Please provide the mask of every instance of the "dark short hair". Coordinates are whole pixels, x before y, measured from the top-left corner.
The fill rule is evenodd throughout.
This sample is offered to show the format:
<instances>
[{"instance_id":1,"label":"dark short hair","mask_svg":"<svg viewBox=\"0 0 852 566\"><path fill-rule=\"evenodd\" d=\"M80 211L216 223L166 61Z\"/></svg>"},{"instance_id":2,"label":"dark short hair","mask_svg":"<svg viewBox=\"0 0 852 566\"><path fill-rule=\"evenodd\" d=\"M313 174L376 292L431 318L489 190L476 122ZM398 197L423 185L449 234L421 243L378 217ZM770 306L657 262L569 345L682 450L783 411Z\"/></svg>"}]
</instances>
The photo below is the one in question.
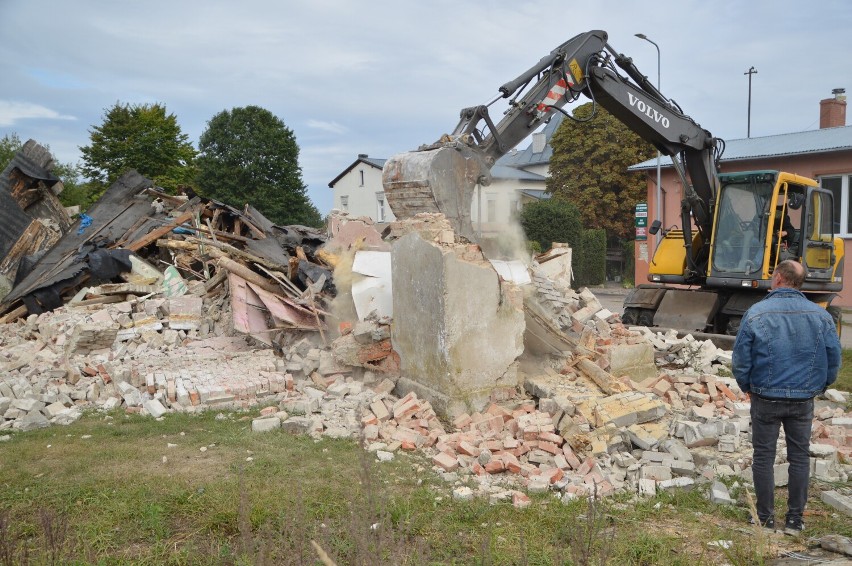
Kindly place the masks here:
<instances>
[{"instance_id":1,"label":"dark short hair","mask_svg":"<svg viewBox=\"0 0 852 566\"><path fill-rule=\"evenodd\" d=\"M803 266L799 263L793 260L784 260L776 266L775 271L787 286L796 289L800 289L804 283L805 273Z\"/></svg>"}]
</instances>

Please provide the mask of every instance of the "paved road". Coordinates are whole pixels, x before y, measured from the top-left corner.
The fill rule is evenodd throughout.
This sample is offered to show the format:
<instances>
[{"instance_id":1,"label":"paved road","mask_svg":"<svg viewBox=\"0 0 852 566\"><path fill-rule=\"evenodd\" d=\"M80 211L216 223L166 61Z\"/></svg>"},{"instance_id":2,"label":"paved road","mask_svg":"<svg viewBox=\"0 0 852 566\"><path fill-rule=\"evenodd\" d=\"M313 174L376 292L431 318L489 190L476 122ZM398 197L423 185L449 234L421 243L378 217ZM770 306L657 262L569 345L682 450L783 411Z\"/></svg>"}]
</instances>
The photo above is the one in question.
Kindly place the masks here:
<instances>
[{"instance_id":1,"label":"paved road","mask_svg":"<svg viewBox=\"0 0 852 566\"><path fill-rule=\"evenodd\" d=\"M617 287L608 287L599 288L591 288L592 292L596 295L602 306L616 313L623 314L623 301L629 290ZM844 349L852 349L852 310L843 313L845 322L841 335L841 344Z\"/></svg>"}]
</instances>

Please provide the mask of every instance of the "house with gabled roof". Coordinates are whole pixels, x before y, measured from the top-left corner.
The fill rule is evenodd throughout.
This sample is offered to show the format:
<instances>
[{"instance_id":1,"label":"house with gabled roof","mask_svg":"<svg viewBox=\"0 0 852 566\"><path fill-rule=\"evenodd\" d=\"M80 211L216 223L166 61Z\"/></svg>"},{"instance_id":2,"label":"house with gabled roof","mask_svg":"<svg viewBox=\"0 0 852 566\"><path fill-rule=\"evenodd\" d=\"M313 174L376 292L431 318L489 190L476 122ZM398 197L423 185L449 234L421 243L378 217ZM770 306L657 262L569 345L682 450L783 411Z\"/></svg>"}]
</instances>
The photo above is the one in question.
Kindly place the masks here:
<instances>
[{"instance_id":1,"label":"house with gabled roof","mask_svg":"<svg viewBox=\"0 0 852 566\"><path fill-rule=\"evenodd\" d=\"M836 89L833 97L820 101L820 128L816 130L742 139L726 140L725 149L719 164L720 170L724 173L759 170L781 170L817 180L822 187L830 189L834 194L835 233L845 240L846 253L852 253L852 126L846 126L846 99L843 89ZM628 168L633 171L641 171L647 175L647 196L649 223L659 216L664 227L681 225L680 206L683 195L683 185L668 158L661 159L659 212L657 216L657 160L654 158ZM654 236L648 236L648 241L636 241L635 284L647 282L649 261L653 258L657 240ZM852 262L846 261L843 270L843 279L849 282L832 304L843 307L852 307Z\"/></svg>"}]
</instances>

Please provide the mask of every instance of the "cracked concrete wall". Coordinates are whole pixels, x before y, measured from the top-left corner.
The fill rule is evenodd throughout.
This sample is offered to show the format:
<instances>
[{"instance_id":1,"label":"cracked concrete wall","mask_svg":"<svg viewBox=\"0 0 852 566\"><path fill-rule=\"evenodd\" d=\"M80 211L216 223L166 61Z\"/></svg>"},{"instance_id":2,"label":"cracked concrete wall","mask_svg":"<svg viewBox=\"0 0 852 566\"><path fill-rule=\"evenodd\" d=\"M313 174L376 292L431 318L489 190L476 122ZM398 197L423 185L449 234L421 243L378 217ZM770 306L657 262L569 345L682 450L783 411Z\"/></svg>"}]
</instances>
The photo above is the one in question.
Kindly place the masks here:
<instances>
[{"instance_id":1,"label":"cracked concrete wall","mask_svg":"<svg viewBox=\"0 0 852 566\"><path fill-rule=\"evenodd\" d=\"M517 385L516 359L523 351L524 316L521 290L514 285L500 281L496 272L477 247L459 244L443 245L425 241L416 233L411 233L394 242L392 249L393 274L392 278L394 319L392 330L393 346L400 356L402 378L400 387L411 390L428 399L438 411L447 417L484 408L494 388Z\"/></svg>"}]
</instances>

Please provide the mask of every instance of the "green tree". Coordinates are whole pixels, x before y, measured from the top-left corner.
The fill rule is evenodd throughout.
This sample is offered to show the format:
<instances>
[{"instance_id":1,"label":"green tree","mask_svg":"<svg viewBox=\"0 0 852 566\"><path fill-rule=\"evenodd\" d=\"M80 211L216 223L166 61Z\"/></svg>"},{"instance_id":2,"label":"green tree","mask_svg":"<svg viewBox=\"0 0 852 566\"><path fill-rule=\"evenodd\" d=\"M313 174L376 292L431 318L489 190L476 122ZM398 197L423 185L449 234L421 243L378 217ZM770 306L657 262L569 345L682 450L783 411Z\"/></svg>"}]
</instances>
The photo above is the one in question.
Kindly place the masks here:
<instances>
[{"instance_id":1,"label":"green tree","mask_svg":"<svg viewBox=\"0 0 852 566\"><path fill-rule=\"evenodd\" d=\"M629 238L633 232L634 206L646 199L646 183L643 174L627 172L627 167L655 156L655 149L601 107L588 103L574 109L573 115L576 120L565 119L552 137L553 156L550 161L550 175L545 183L547 191L572 203L579 209L585 227L605 229L610 238Z\"/></svg>"},{"instance_id":2,"label":"green tree","mask_svg":"<svg viewBox=\"0 0 852 566\"><path fill-rule=\"evenodd\" d=\"M22 148L23 144L17 133L13 132L5 135L0 140L0 171L6 168L18 151Z\"/></svg>"},{"instance_id":3,"label":"green tree","mask_svg":"<svg viewBox=\"0 0 852 566\"><path fill-rule=\"evenodd\" d=\"M576 286L598 285L606 282L606 253L607 235L603 229L589 229L582 231L581 244L577 254L571 257L574 264L573 270L576 278L575 282Z\"/></svg>"},{"instance_id":4,"label":"green tree","mask_svg":"<svg viewBox=\"0 0 852 566\"><path fill-rule=\"evenodd\" d=\"M322 224L322 217L307 196L298 162L299 150L294 133L278 118L267 110L254 105L222 111L213 117L200 137L198 164L199 169L198 186L204 195L240 208L246 203L250 203L272 221L278 225L300 224L317 227Z\"/></svg>"},{"instance_id":5,"label":"green tree","mask_svg":"<svg viewBox=\"0 0 852 566\"><path fill-rule=\"evenodd\" d=\"M528 240L538 242L542 251L549 250L553 242L565 243L572 247L580 246L583 230L579 211L574 205L559 197L538 201L526 205L520 213L520 222Z\"/></svg>"},{"instance_id":6,"label":"green tree","mask_svg":"<svg viewBox=\"0 0 852 566\"><path fill-rule=\"evenodd\" d=\"M91 186L81 181L79 166L71 163L63 163L56 160L54 155L54 161L51 173L63 181L64 190L58 197L61 203L67 207L79 205L81 210L85 210L96 200ZM13 132L0 138L0 171L5 168L24 145L17 133ZM50 150L49 146L45 145L46 150Z\"/></svg>"},{"instance_id":7,"label":"green tree","mask_svg":"<svg viewBox=\"0 0 852 566\"><path fill-rule=\"evenodd\" d=\"M130 105L118 102L106 111L101 126L93 126L90 132L91 145L80 147L83 157L82 173L104 190L128 170L134 169L167 190L175 191L179 185L191 185L196 175L194 162L196 153L186 134L182 133L174 114L167 114L165 106L158 103L152 104Z\"/></svg>"}]
</instances>

